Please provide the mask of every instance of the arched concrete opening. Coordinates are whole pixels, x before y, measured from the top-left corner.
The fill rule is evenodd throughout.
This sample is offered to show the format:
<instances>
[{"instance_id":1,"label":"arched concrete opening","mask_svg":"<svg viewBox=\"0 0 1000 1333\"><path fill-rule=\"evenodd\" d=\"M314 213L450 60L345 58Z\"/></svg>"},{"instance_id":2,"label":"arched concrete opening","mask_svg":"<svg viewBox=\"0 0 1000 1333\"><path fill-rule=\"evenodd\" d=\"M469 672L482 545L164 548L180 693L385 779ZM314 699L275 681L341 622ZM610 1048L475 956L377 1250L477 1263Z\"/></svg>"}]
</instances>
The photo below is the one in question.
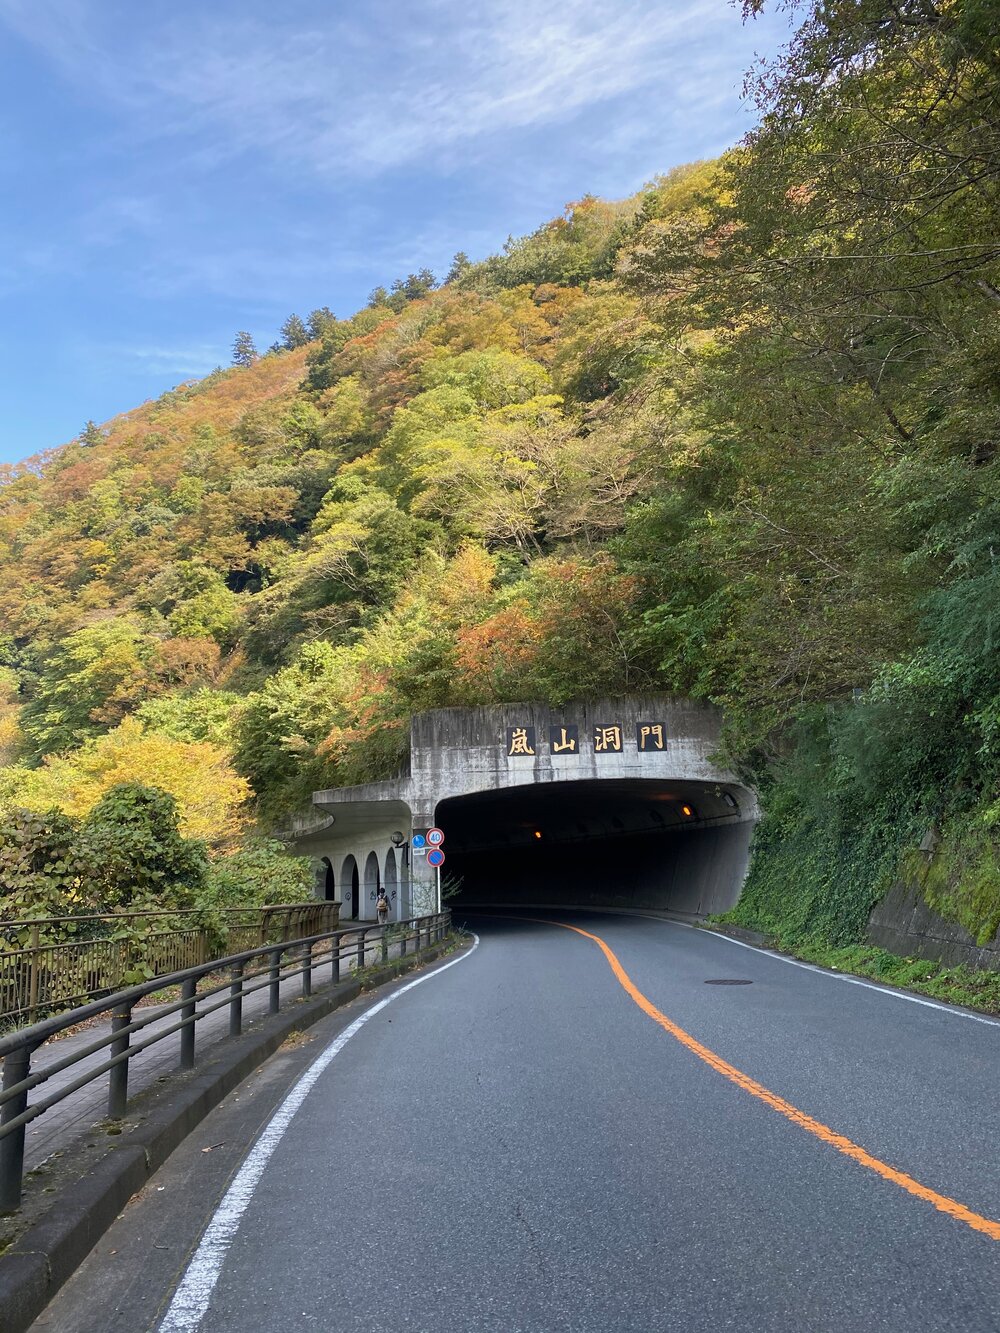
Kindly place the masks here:
<instances>
[{"instance_id":1,"label":"arched concrete opening","mask_svg":"<svg viewBox=\"0 0 1000 1333\"><path fill-rule=\"evenodd\" d=\"M322 896L327 901L335 901L336 897L336 890L335 877L333 867L328 857L323 857L321 862L322 884Z\"/></svg>"},{"instance_id":2,"label":"arched concrete opening","mask_svg":"<svg viewBox=\"0 0 1000 1333\"><path fill-rule=\"evenodd\" d=\"M342 911L350 919L355 920L359 917L360 880L357 862L353 855L348 855L344 861L341 873Z\"/></svg>"},{"instance_id":3,"label":"arched concrete opening","mask_svg":"<svg viewBox=\"0 0 1000 1333\"><path fill-rule=\"evenodd\" d=\"M391 847L386 854L384 877L383 883L390 906L390 920L398 918L398 878L396 852Z\"/></svg>"},{"instance_id":4,"label":"arched concrete opening","mask_svg":"<svg viewBox=\"0 0 1000 1333\"><path fill-rule=\"evenodd\" d=\"M368 854L365 865L364 882L365 916L375 917L375 904L381 884L381 876L378 855L373 851Z\"/></svg>"},{"instance_id":5,"label":"arched concrete opening","mask_svg":"<svg viewBox=\"0 0 1000 1333\"><path fill-rule=\"evenodd\" d=\"M436 821L446 834L446 879L462 881L454 906L527 905L647 907L699 916L729 909L736 901L745 874L752 826L742 812L753 804L752 794L734 786L697 782L631 778L553 783L480 792L444 800L436 807Z\"/></svg>"}]
</instances>

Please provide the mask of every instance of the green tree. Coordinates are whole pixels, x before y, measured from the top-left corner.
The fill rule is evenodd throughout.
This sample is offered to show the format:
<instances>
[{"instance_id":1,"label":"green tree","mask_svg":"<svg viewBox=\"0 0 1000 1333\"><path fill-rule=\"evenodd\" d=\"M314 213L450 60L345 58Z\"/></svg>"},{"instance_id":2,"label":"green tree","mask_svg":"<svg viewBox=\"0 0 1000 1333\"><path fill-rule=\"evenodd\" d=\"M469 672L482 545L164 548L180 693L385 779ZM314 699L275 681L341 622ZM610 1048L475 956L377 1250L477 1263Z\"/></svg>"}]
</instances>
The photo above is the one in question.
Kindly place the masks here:
<instances>
[{"instance_id":1,"label":"green tree","mask_svg":"<svg viewBox=\"0 0 1000 1333\"><path fill-rule=\"evenodd\" d=\"M88 420L83 430L78 438L81 445L89 447L103 443L106 438L105 432L92 420Z\"/></svg>"},{"instance_id":2,"label":"green tree","mask_svg":"<svg viewBox=\"0 0 1000 1333\"><path fill-rule=\"evenodd\" d=\"M329 307L326 306L313 310L308 317L306 324L309 340L320 340L330 328L337 323L337 319L333 311Z\"/></svg>"},{"instance_id":3,"label":"green tree","mask_svg":"<svg viewBox=\"0 0 1000 1333\"><path fill-rule=\"evenodd\" d=\"M258 358L257 348L251 334L246 331L238 332L234 341L232 353L232 364L236 366L245 367L251 366Z\"/></svg>"},{"instance_id":4,"label":"green tree","mask_svg":"<svg viewBox=\"0 0 1000 1333\"><path fill-rule=\"evenodd\" d=\"M323 764L315 759L315 751L335 720L348 669L346 652L322 641L303 645L293 663L270 676L260 691L249 698L236 723L235 764L248 778L256 794L265 820L297 807L314 787L323 785Z\"/></svg>"},{"instance_id":5,"label":"green tree","mask_svg":"<svg viewBox=\"0 0 1000 1333\"><path fill-rule=\"evenodd\" d=\"M151 688L151 666L155 653L155 644L135 623L122 619L104 621L69 634L47 657L33 695L22 712L21 725L40 755L58 752L100 732L132 710Z\"/></svg>"},{"instance_id":6,"label":"green tree","mask_svg":"<svg viewBox=\"0 0 1000 1333\"><path fill-rule=\"evenodd\" d=\"M188 576L185 596L178 600L168 615L168 622L174 634L182 637L212 639L224 649L232 647L238 636L242 622L240 598L229 590L222 578L216 571L201 567L197 577ZM190 575L194 574L193 568L189 567Z\"/></svg>"},{"instance_id":7,"label":"green tree","mask_svg":"<svg viewBox=\"0 0 1000 1333\"><path fill-rule=\"evenodd\" d=\"M280 328L281 340L280 347L286 350L292 350L305 345L310 341L310 335L305 323L298 315L293 313L285 321Z\"/></svg>"},{"instance_id":8,"label":"green tree","mask_svg":"<svg viewBox=\"0 0 1000 1333\"><path fill-rule=\"evenodd\" d=\"M408 274L405 278L397 278L392 282L388 296L387 304L398 312L403 310L407 303L427 297L436 285L435 277L431 269L423 268L417 272Z\"/></svg>"},{"instance_id":9,"label":"green tree","mask_svg":"<svg viewBox=\"0 0 1000 1333\"><path fill-rule=\"evenodd\" d=\"M472 268L472 264L466 252L458 251L454 256L450 267L445 279L446 284L459 282Z\"/></svg>"},{"instance_id":10,"label":"green tree","mask_svg":"<svg viewBox=\"0 0 1000 1333\"><path fill-rule=\"evenodd\" d=\"M135 715L147 730L177 741L190 743L207 741L221 747L229 746L231 740L234 721L242 702L241 696L231 691L202 688L192 692L166 695L145 701Z\"/></svg>"}]
</instances>

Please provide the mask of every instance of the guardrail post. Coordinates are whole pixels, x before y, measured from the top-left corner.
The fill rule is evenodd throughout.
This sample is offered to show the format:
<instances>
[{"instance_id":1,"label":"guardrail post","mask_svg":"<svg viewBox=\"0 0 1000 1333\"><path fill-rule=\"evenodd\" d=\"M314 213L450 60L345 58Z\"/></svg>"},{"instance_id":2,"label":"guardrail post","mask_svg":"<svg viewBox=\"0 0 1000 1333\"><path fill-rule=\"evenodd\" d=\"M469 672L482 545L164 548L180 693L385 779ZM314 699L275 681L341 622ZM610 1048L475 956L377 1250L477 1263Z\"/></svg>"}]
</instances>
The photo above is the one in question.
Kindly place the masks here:
<instances>
[{"instance_id":1,"label":"guardrail post","mask_svg":"<svg viewBox=\"0 0 1000 1333\"><path fill-rule=\"evenodd\" d=\"M331 939L331 980L333 984L339 983L341 975L340 969L341 957L342 936L338 934Z\"/></svg>"},{"instance_id":2,"label":"guardrail post","mask_svg":"<svg viewBox=\"0 0 1000 1333\"><path fill-rule=\"evenodd\" d=\"M37 1019L39 980L39 959L38 954L40 946L40 927L36 924L31 927L29 947L31 951L29 969L28 1022L33 1024Z\"/></svg>"},{"instance_id":3,"label":"guardrail post","mask_svg":"<svg viewBox=\"0 0 1000 1333\"><path fill-rule=\"evenodd\" d=\"M280 962L282 949L272 949L269 954L269 1013L274 1014L279 1013L280 1003Z\"/></svg>"},{"instance_id":4,"label":"guardrail post","mask_svg":"<svg viewBox=\"0 0 1000 1333\"><path fill-rule=\"evenodd\" d=\"M357 962L358 969L362 969L365 965L366 941L366 930L361 930L358 947Z\"/></svg>"},{"instance_id":5,"label":"guardrail post","mask_svg":"<svg viewBox=\"0 0 1000 1333\"><path fill-rule=\"evenodd\" d=\"M8 1213L17 1210L21 1200L24 1157L25 1125L21 1126L0 1140L0 1212ZM27 1078L30 1072L31 1051L26 1047L8 1053L4 1059L3 1076L3 1088L5 1092ZM26 1089L4 1103L0 1111L0 1127L23 1113L27 1106L28 1093Z\"/></svg>"},{"instance_id":6,"label":"guardrail post","mask_svg":"<svg viewBox=\"0 0 1000 1333\"><path fill-rule=\"evenodd\" d=\"M182 982L181 995L185 1002L181 1010L181 1018L187 1022L180 1032L180 1068L189 1070L195 1066L195 1010L196 978L189 978Z\"/></svg>"},{"instance_id":7,"label":"guardrail post","mask_svg":"<svg viewBox=\"0 0 1000 1333\"><path fill-rule=\"evenodd\" d=\"M302 952L302 997L307 998L312 994L312 947L311 943L307 942L303 945Z\"/></svg>"},{"instance_id":8,"label":"guardrail post","mask_svg":"<svg viewBox=\"0 0 1000 1333\"><path fill-rule=\"evenodd\" d=\"M231 972L232 978L230 989L229 1028L229 1036L240 1036L242 1028L242 1007L243 985L243 963L233 965Z\"/></svg>"},{"instance_id":9,"label":"guardrail post","mask_svg":"<svg viewBox=\"0 0 1000 1333\"><path fill-rule=\"evenodd\" d=\"M389 957L388 927L384 927L381 936L381 960L384 964L388 961Z\"/></svg>"},{"instance_id":10,"label":"guardrail post","mask_svg":"<svg viewBox=\"0 0 1000 1333\"><path fill-rule=\"evenodd\" d=\"M124 1116L127 1103L129 1068L129 1062L126 1057L109 1070L108 1109L108 1118L113 1119L120 1119ZM112 1034L129 1025L131 1021L131 1005L121 1009L116 1009L111 1015L111 1028ZM110 1051L112 1057L122 1055L129 1050L130 1034L126 1033L112 1040Z\"/></svg>"}]
</instances>

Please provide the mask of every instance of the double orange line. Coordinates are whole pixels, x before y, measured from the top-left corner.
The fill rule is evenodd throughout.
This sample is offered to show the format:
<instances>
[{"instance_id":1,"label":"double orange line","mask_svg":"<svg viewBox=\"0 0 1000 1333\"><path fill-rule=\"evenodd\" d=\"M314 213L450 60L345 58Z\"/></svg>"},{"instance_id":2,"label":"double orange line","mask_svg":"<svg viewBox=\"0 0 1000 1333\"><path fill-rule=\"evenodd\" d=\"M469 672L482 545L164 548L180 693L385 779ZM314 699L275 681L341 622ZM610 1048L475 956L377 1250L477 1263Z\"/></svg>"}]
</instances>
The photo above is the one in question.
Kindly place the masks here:
<instances>
[{"instance_id":1,"label":"double orange line","mask_svg":"<svg viewBox=\"0 0 1000 1333\"><path fill-rule=\"evenodd\" d=\"M595 943L603 953L620 985L643 1012L702 1061L732 1083L837 1151L947 1215L995 1241L1000 1241L1000 1223L978 1214L952 1198L934 1191L905 1173L880 1160L852 1141L796 1107L726 1061L694 1038L665 1015L636 987L615 954L602 938L577 927L554 921L542 922L571 931Z\"/></svg>"}]
</instances>

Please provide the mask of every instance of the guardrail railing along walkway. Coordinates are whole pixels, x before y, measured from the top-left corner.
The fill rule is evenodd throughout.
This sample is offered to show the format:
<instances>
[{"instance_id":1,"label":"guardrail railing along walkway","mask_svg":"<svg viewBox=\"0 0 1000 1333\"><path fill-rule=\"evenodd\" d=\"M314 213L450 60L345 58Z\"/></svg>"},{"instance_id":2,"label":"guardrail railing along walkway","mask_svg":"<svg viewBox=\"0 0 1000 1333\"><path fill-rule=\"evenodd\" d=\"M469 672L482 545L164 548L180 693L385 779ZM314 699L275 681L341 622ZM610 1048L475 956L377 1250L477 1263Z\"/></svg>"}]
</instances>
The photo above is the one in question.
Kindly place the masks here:
<instances>
[{"instance_id":1,"label":"guardrail railing along walkway","mask_svg":"<svg viewBox=\"0 0 1000 1333\"><path fill-rule=\"evenodd\" d=\"M338 903L312 902L248 908L232 907L207 913L200 909L155 910L0 921L0 1023L33 1022L42 1014L76 1006L123 988L130 981L157 977L270 943L277 943L334 930L340 925ZM207 915L212 919L212 930L203 925Z\"/></svg>"},{"instance_id":2,"label":"guardrail railing along walkway","mask_svg":"<svg viewBox=\"0 0 1000 1333\"><path fill-rule=\"evenodd\" d=\"M119 1120L126 1114L129 1097L176 1069L193 1069L197 1056L227 1036L239 1036L245 1022L280 1009L289 999L311 996L315 984L335 984L352 971L425 949L441 940L450 928L450 911L383 926L361 925L252 949L157 978L0 1037L3 1077L0 1098L0 1212L11 1212L19 1207L24 1170L33 1169L102 1119ZM179 997L148 1008L140 1003L160 990L179 988ZM56 1041L62 1032L86 1024L80 1031Z\"/></svg>"}]
</instances>

